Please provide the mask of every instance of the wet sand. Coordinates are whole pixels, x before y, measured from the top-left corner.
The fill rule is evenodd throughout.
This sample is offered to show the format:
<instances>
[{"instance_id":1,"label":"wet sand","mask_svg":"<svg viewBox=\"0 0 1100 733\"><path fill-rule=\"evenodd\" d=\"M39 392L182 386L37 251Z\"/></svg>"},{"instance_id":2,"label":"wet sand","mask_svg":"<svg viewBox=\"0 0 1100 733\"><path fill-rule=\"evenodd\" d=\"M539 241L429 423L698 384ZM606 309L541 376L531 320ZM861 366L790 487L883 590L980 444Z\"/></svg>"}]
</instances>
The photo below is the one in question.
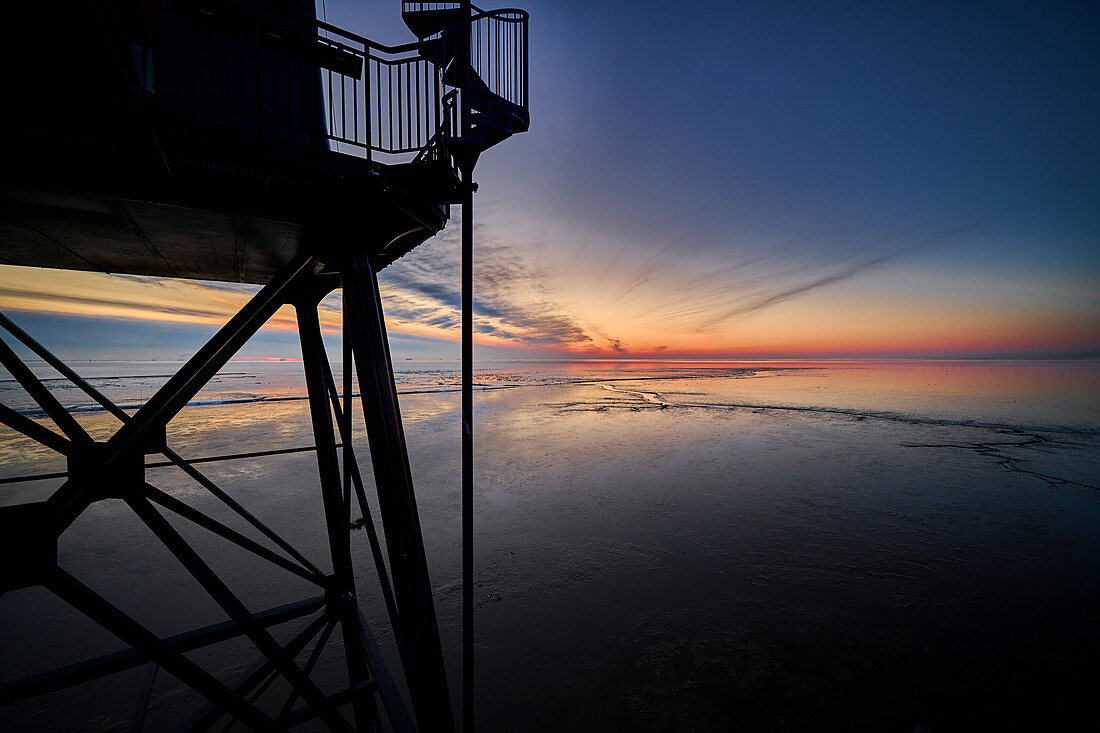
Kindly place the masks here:
<instances>
[{"instance_id":1,"label":"wet sand","mask_svg":"<svg viewBox=\"0 0 1100 733\"><path fill-rule=\"evenodd\" d=\"M868 730L1083 729L1096 718L1100 637L1093 621L1100 606L1100 422L1094 369L1071 368L1068 380L1006 367L987 377L967 368L895 367L769 370L726 365L722 372L547 368L480 373L485 389L477 394L477 567L479 718L482 730ZM223 619L118 501L97 504L62 538L61 565L163 635ZM402 406L452 684L459 680L459 556L457 396L450 376L419 371L404 377ZM305 454L205 466L204 470L324 568L325 550L313 457ZM118 648L119 644L39 589L0 598L1 679ZM171 442L185 456L310 444L308 418L301 400L189 407L173 427ZM128 723L144 669L0 712L4 729L111 729ZM177 521L255 610L308 595L307 585ZM354 533L363 611L384 646L389 644L365 535ZM148 725L157 730L190 710L195 698L162 674L154 693ZM237 527L201 489L170 469L157 469L150 482ZM248 666L247 644L233 643L193 658L230 677ZM6 475L35 454L7 435L0 447ZM5 502L32 500L35 486L11 485ZM338 683L344 672L326 655L317 674ZM106 430L111 418L91 412L81 420Z\"/></svg>"}]
</instances>

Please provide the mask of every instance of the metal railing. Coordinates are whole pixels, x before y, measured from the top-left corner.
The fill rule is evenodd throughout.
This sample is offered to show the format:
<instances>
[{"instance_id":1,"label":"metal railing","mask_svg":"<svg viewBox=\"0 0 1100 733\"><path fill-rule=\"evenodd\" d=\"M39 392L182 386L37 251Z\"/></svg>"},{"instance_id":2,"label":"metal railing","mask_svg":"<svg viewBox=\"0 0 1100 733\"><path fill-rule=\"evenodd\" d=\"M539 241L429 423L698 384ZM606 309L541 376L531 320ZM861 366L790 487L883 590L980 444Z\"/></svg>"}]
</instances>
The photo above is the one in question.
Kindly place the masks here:
<instances>
[{"instance_id":1,"label":"metal railing","mask_svg":"<svg viewBox=\"0 0 1100 733\"><path fill-rule=\"evenodd\" d=\"M374 127L367 133L371 136L373 150L390 153L417 152L425 148L442 123L442 89L437 68L426 60L419 58L410 58L390 60L370 55L368 62L367 89L374 94L369 111Z\"/></svg>"},{"instance_id":2,"label":"metal railing","mask_svg":"<svg viewBox=\"0 0 1100 733\"><path fill-rule=\"evenodd\" d=\"M463 6L463 2L402 2L402 13L417 12L424 12L444 10L460 10Z\"/></svg>"},{"instance_id":3,"label":"metal railing","mask_svg":"<svg viewBox=\"0 0 1100 733\"><path fill-rule=\"evenodd\" d=\"M286 16L225 0L167 0L156 5L159 14L153 99L160 108L264 135L312 145L372 160L378 155L403 157L423 151L443 124L443 89L438 68L418 54L417 43L388 47L313 18Z\"/></svg>"},{"instance_id":4,"label":"metal railing","mask_svg":"<svg viewBox=\"0 0 1100 733\"><path fill-rule=\"evenodd\" d=\"M154 4L158 14L152 99L159 109L259 134L381 162L403 162L437 155L448 140L476 141L493 125L510 134L517 125L506 128L499 121L525 117L528 104L527 12L514 9L477 12L422 42L388 47L314 18L281 14L231 0L164 0ZM402 3L413 11L454 10L463 3Z\"/></svg>"},{"instance_id":5,"label":"metal railing","mask_svg":"<svg viewBox=\"0 0 1100 733\"><path fill-rule=\"evenodd\" d=\"M451 63L444 72L443 80L446 85L459 90L457 130L468 132L473 125L493 124L491 120L510 115L521 115L526 118L529 102L528 57L528 13L517 8L480 12L451 26L440 34L445 56ZM468 57L468 66L461 62Z\"/></svg>"}]
</instances>

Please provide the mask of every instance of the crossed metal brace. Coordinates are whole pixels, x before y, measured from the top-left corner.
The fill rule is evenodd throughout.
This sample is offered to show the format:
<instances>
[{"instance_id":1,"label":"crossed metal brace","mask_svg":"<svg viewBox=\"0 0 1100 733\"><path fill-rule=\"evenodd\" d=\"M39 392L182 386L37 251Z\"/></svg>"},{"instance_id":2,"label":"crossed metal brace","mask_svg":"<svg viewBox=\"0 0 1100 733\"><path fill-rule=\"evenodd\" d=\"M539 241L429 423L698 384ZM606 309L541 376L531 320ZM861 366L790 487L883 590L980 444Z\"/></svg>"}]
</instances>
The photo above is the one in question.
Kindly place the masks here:
<instances>
[{"instance_id":1,"label":"crossed metal brace","mask_svg":"<svg viewBox=\"0 0 1100 733\"><path fill-rule=\"evenodd\" d=\"M454 731L453 717L374 264L364 252L341 253L338 279L309 254L293 259L133 415L128 414L1 313L0 326L123 423L108 440L96 443L7 343L0 339L0 361L58 429L54 430L5 405L0 405L0 423L67 457L67 472L10 478L4 481L65 477L65 481L48 500L0 509L0 593L40 584L129 645L127 649L0 685L0 704L8 704L151 663L134 713L134 727L139 730L160 667L208 700L184 725L185 730L206 730L227 715L257 730L285 730L318 717L330 730ZM296 310L315 446L186 460L166 445L166 425L281 306L290 304ZM91 503L106 498L122 499L227 614L228 621L161 639L58 566L57 539ZM316 452L332 567L328 575L197 469L193 464L307 450ZM253 614L165 518L164 509L319 587L321 595ZM408 687L415 725L356 602L350 540L352 496L359 506ZM232 528L144 481L147 467L177 466L273 544L278 551ZM231 687L187 658L184 653L240 636L247 637L263 657ZM357 371L388 559L384 557L352 446L352 363ZM339 394L321 337L317 304L339 284L344 292L344 386ZM350 686L333 694L322 693L310 675L336 626L340 625ZM276 713L258 706L259 697L281 676L291 691ZM284 646L275 640L268 628L314 614L314 618ZM162 453L168 461L147 463L146 455ZM304 665L295 661L313 643ZM351 703L352 722L340 709Z\"/></svg>"}]
</instances>

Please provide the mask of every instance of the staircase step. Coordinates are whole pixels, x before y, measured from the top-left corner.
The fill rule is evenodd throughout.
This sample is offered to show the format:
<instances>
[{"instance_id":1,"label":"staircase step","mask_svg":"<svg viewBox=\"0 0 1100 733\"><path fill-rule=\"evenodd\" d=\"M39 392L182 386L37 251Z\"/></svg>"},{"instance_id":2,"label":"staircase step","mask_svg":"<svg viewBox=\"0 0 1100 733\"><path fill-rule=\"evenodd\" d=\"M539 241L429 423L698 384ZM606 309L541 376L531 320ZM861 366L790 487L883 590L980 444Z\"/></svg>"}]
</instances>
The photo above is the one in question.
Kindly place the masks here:
<instances>
[{"instance_id":1,"label":"staircase step","mask_svg":"<svg viewBox=\"0 0 1100 733\"><path fill-rule=\"evenodd\" d=\"M468 17L468 10L460 8L455 8L415 11L408 11L403 13L403 19L407 27L421 40L438 33Z\"/></svg>"},{"instance_id":2,"label":"staircase step","mask_svg":"<svg viewBox=\"0 0 1100 733\"><path fill-rule=\"evenodd\" d=\"M477 74L471 71L466 74L459 73L461 65L457 63L451 63L446 69L443 76L443 83L452 87L466 87L466 92L470 97L472 106L476 108L492 106L518 109L518 105L493 92Z\"/></svg>"}]
</instances>

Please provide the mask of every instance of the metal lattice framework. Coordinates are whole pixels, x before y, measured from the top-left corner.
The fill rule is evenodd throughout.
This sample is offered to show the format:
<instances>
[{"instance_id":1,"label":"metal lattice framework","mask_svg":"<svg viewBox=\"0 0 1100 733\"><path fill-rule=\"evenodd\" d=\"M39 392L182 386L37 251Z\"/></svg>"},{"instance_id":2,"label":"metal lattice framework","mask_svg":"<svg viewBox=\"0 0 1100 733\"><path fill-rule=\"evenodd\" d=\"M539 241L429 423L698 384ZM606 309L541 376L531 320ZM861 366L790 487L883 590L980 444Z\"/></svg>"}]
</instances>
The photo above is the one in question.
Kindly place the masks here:
<instances>
[{"instance_id":1,"label":"metal lattice framework","mask_svg":"<svg viewBox=\"0 0 1100 733\"><path fill-rule=\"evenodd\" d=\"M6 406L0 406L0 422L68 459L64 483L47 501L0 508L0 536L10 558L18 550L24 562L3 565L3 592L41 584L132 648L4 684L0 689L0 704L9 704L152 662L150 680L141 693L146 703L157 669L161 668L210 700L184 727L189 730L206 730L228 715L257 730L284 730L317 717L331 730L373 730L385 720L387 730L406 731L416 729L356 603L350 536L353 503L360 509L420 730L453 730L446 681L376 275L368 257L348 253L341 266L345 328L345 383L339 392L323 345L317 307L321 299L339 283L331 273L318 274L314 257L299 257L264 288L133 415L125 412L4 315L0 315L1 327L123 423L108 440L95 442L5 341L0 340L0 361L54 425L50 428ZM296 309L315 446L204 458L202 462L308 450L316 453L332 570L328 575L166 443L166 430L173 418L283 304ZM57 564L57 539L93 502L106 498L121 498L228 616L229 621L160 639ZM318 595L294 603L252 613L187 540L166 520L166 512L195 524L317 587ZM144 480L147 468L175 465L250 525L267 544L235 530ZM245 635L262 656L239 681L227 685L188 659L184 653ZM384 558L351 438L353 406L350 378L353 367L358 377L388 558ZM349 688L325 694L309 676L337 625L344 635ZM271 626L310 616L307 626L283 646L267 631ZM276 708L259 699L278 676L291 686L290 696ZM146 457L159 452L167 461L147 461ZM351 703L351 722L339 709ZM8 482L44 476L12 477ZM304 664L296 660L309 649Z\"/></svg>"},{"instance_id":2,"label":"metal lattice framework","mask_svg":"<svg viewBox=\"0 0 1100 733\"><path fill-rule=\"evenodd\" d=\"M463 730L474 730L472 325L473 169L482 151L528 128L527 13L513 9L484 11L468 3L403 3L403 16L417 42L388 47L288 9L294 1L178 0L132 3L127 23L118 15L124 0L99 0L64 27L73 46L56 58L39 43L22 44L23 52L40 66L21 89L58 112L19 128L51 145L18 148L19 165L3 192L22 233L14 264L152 275L266 283L250 301L133 414L124 410L1 313L0 327L122 423L106 440L95 440L2 337L0 360L50 424L0 403L0 423L66 458L66 471L0 479L0 483L50 479L62 482L47 500L0 508L0 594L41 586L126 644L128 649L0 684L0 704L11 704L148 664L133 722L140 729L160 669L207 700L182 726L199 731L235 721L258 730L286 730L314 720L330 730L455 731L455 726L376 273L443 227L455 202L462 205L462 428ZM283 305L296 309L314 446L187 459L168 446L169 424ZM224 613L228 620L168 637L158 636L58 564L58 539L94 502L120 499ZM326 573L196 466L206 463L308 451L316 455L331 572ZM317 589L309 598L254 612L170 519L199 527ZM354 506L358 504L408 693L408 707L358 606L350 538ZM247 535L149 482L148 470L175 467L248 526ZM238 680L222 681L186 655L232 639L248 639L258 659ZM337 287L343 292L343 388L338 390L322 340L318 304ZM379 528L371 513L353 441L352 371L357 378L377 496ZM80 84L51 95L67 59L86 59L111 97L85 93ZM314 672L339 630L348 682L344 689L324 691ZM74 247L43 247L39 228L17 211L29 196L42 202L33 210L74 239ZM88 206L106 202L114 213L92 218L114 233L83 237ZM245 216L262 236L259 257L244 261ZM131 204L167 233L158 247L128 211ZM281 644L272 627L304 619L304 626ZM30 10L38 25L54 23L48 10ZM103 39L84 31L81 18L108 32ZM276 680L290 688L283 700L273 700ZM140 247L124 246L136 233Z\"/></svg>"}]
</instances>

